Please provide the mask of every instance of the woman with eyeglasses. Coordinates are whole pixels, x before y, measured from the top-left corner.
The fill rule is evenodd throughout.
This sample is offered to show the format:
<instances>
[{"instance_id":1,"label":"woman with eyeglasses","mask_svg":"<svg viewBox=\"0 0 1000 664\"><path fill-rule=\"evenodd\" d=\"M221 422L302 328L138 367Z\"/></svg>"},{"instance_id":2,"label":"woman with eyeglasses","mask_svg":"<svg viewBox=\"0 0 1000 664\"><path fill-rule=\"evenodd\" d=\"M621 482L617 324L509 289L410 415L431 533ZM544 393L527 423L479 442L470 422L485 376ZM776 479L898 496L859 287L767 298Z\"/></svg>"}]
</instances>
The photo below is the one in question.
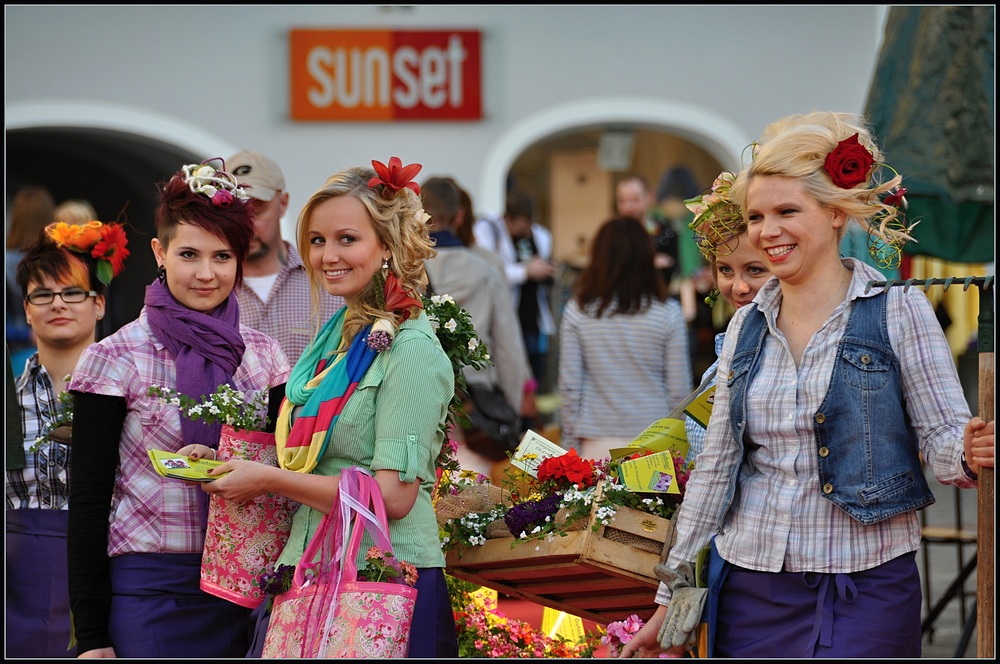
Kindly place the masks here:
<instances>
[{"instance_id":1,"label":"woman with eyeglasses","mask_svg":"<svg viewBox=\"0 0 1000 664\"><path fill-rule=\"evenodd\" d=\"M233 176L206 163L186 165L160 188L160 203L156 211L157 236L150 241L160 270L158 278L148 286L139 318L85 351L69 386L75 398L74 418L73 473L68 536L70 593L80 657L189 658L243 657L246 653L248 609L201 591L199 581L208 513L208 495L197 485L159 476L149 462L149 448L202 458L214 458L222 426L183 418L178 405L149 394L152 384L201 401L224 383L247 395L268 389L270 404L280 403L290 368L276 340L240 324L235 292L254 231L252 204Z\"/></svg>"},{"instance_id":2,"label":"woman with eyeglasses","mask_svg":"<svg viewBox=\"0 0 1000 664\"><path fill-rule=\"evenodd\" d=\"M96 340L96 325L105 313L105 285L96 279L95 264L89 256L67 251L45 235L28 249L16 267L16 281L22 293L25 316L37 342L37 351L28 359L16 383L24 450L15 451L19 461L13 465L8 451L5 514L7 572L6 597L6 653L8 657L63 657L76 655L69 647L71 631L67 577L66 537L68 517L70 439L60 413L66 411L58 396L65 391L67 376L73 372L83 351Z\"/></svg>"}]
</instances>

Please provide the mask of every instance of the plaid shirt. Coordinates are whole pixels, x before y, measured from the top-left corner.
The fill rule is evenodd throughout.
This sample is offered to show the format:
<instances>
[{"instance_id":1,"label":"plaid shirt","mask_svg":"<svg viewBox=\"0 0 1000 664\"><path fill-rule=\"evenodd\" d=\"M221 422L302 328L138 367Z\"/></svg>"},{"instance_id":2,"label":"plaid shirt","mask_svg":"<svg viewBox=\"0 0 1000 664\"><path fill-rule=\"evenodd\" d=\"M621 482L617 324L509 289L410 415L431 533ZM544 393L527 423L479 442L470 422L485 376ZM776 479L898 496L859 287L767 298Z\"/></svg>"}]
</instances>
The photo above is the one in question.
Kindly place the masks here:
<instances>
[{"instance_id":1,"label":"plaid shirt","mask_svg":"<svg viewBox=\"0 0 1000 664\"><path fill-rule=\"evenodd\" d=\"M289 243L285 242L289 260L278 274L266 303L245 283L237 289L242 324L259 331L277 340L292 367L318 331L319 326L313 314L308 275L299 254ZM320 297L320 325L326 321L345 304L343 299L323 292Z\"/></svg>"},{"instance_id":2,"label":"plaid shirt","mask_svg":"<svg viewBox=\"0 0 1000 664\"><path fill-rule=\"evenodd\" d=\"M33 453L28 451L45 426L54 419L58 405L51 380L46 370L39 362L37 351L26 363L24 372L17 378L16 387L20 409L26 466L17 470L7 470L6 495L6 509L67 509L69 490L68 481L69 447L55 442L49 442Z\"/></svg>"},{"instance_id":3,"label":"plaid shirt","mask_svg":"<svg viewBox=\"0 0 1000 664\"><path fill-rule=\"evenodd\" d=\"M154 337L144 308L138 319L84 351L73 374L69 390L126 398L127 411L120 441L108 441L119 445L120 457L111 504L111 514L108 541L108 556L132 553L181 553L202 552L205 525L199 516L198 499L201 490L199 486L161 477L154 471L147 453L149 449L175 451L186 445L182 437L179 407L147 394L148 386L156 385L176 390L176 365L168 350ZM233 378L233 388L242 392L264 390L287 382L289 366L276 341L242 325L241 331L246 347L242 362Z\"/></svg>"},{"instance_id":4,"label":"plaid shirt","mask_svg":"<svg viewBox=\"0 0 1000 664\"><path fill-rule=\"evenodd\" d=\"M759 571L848 573L870 569L917 548L922 534L916 512L906 512L871 525L862 525L821 495L812 418L825 397L837 356L838 344L846 328L854 299L864 297L867 282L883 278L877 271L854 259L843 259L854 272L847 297L811 339L797 368L776 322L781 302L780 281L772 278L754 298L769 324L760 369L747 394L747 437L757 446L739 480L739 496L716 541L721 557L737 565ZM947 340L924 293L917 289L892 288L888 293L887 327L891 345L900 363L903 397L924 460L940 482L966 488L976 486L964 471L961 460L964 425L971 417ZM669 557L669 566L693 559L715 533L724 486L732 465L741 462L731 441L728 383L720 379L704 447L677 519L678 540ZM717 375L728 376L738 333L727 333ZM738 331L750 308L738 309L729 328ZM872 289L867 297L882 291Z\"/></svg>"}]
</instances>

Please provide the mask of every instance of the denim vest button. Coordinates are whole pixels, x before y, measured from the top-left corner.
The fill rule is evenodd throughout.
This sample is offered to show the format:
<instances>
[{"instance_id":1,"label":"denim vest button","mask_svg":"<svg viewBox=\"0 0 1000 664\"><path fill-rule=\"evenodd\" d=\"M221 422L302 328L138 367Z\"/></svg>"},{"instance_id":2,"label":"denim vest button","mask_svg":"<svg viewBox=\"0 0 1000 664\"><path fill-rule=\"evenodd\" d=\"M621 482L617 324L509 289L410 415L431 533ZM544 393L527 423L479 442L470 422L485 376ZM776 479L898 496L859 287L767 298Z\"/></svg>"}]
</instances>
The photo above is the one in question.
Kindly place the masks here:
<instances>
[{"instance_id":1,"label":"denim vest button","mask_svg":"<svg viewBox=\"0 0 1000 664\"><path fill-rule=\"evenodd\" d=\"M829 454L829 449L826 447L821 447L819 450L819 455L824 458L828 456Z\"/></svg>"},{"instance_id":2,"label":"denim vest button","mask_svg":"<svg viewBox=\"0 0 1000 664\"><path fill-rule=\"evenodd\" d=\"M731 381L734 377L735 375L735 371L731 371L727 379Z\"/></svg>"},{"instance_id":3,"label":"denim vest button","mask_svg":"<svg viewBox=\"0 0 1000 664\"><path fill-rule=\"evenodd\" d=\"M828 483L823 486L823 491L825 494L829 494L833 492L834 489L832 485Z\"/></svg>"},{"instance_id":4,"label":"denim vest button","mask_svg":"<svg viewBox=\"0 0 1000 664\"><path fill-rule=\"evenodd\" d=\"M867 365L871 363L871 358L869 354L863 354L860 359L861 359L862 364L863 364Z\"/></svg>"},{"instance_id":5,"label":"denim vest button","mask_svg":"<svg viewBox=\"0 0 1000 664\"><path fill-rule=\"evenodd\" d=\"M817 413L814 418L816 423L821 424L825 423L825 415L822 413Z\"/></svg>"}]
</instances>

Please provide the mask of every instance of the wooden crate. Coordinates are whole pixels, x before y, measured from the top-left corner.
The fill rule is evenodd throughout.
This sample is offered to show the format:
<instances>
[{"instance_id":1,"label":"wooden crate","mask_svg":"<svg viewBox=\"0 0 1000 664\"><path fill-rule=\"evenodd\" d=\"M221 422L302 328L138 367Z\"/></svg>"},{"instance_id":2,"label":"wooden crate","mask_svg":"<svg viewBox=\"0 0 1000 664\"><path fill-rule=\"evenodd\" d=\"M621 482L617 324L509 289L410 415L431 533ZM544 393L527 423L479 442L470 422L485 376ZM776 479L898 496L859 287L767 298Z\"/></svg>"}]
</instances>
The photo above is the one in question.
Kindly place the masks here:
<instances>
[{"instance_id":1,"label":"wooden crate","mask_svg":"<svg viewBox=\"0 0 1000 664\"><path fill-rule=\"evenodd\" d=\"M506 594L546 606L602 624L624 619L633 614L647 621L655 611L654 596L659 583L653 572L653 566L660 561L665 543L669 541L674 527L671 521L629 508L620 507L610 525L602 526L594 533L589 526L595 521L592 513L587 529L569 532L565 537L555 536L552 541L536 540L515 543L514 538L489 539L484 545L449 551L446 558L447 573Z\"/></svg>"}]
</instances>

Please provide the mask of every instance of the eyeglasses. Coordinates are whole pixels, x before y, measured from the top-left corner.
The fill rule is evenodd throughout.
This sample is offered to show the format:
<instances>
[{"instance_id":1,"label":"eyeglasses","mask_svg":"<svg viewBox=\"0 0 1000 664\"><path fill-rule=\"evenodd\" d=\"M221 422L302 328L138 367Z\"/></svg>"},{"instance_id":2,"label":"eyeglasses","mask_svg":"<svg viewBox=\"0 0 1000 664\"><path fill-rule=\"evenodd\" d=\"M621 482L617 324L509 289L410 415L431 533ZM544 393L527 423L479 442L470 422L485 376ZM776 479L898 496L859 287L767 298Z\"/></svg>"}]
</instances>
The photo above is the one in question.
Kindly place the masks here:
<instances>
[{"instance_id":1,"label":"eyeglasses","mask_svg":"<svg viewBox=\"0 0 1000 664\"><path fill-rule=\"evenodd\" d=\"M28 302L34 305L44 305L51 304L57 295L66 303L79 303L84 301L89 297L97 297L96 291L88 291L78 288L72 288L59 292L55 292L43 290L36 291L28 294L26 298Z\"/></svg>"}]
</instances>

